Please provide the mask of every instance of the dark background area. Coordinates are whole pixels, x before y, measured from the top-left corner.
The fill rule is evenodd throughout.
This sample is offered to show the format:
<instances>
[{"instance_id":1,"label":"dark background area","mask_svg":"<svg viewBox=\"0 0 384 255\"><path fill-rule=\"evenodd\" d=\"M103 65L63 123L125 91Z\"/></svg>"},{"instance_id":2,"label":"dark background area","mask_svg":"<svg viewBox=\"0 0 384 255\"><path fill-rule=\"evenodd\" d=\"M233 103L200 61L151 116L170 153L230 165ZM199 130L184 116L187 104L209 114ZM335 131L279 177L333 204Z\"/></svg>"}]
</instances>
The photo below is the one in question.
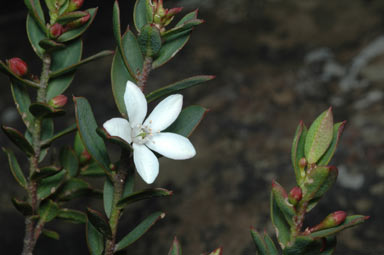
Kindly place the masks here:
<instances>
[{"instance_id":1,"label":"dark background area","mask_svg":"<svg viewBox=\"0 0 384 255\"><path fill-rule=\"evenodd\" d=\"M290 150L294 132L300 119L309 125L314 118L331 105L336 121L348 120L347 126L333 162L340 170L338 182L310 214L312 223L316 223L333 211L344 210L351 214L371 215L370 220L364 224L342 232L339 236L336 254L369 255L384 254L382 231L384 225L382 196L384 192L384 71L384 2L380 0L303 1L299 0L186 0L182 1L165 1L166 7L185 6L183 14L199 7L199 17L207 21L193 32L190 42L171 62L150 74L147 92L165 85L197 74L211 74L217 76L215 80L185 92L184 105L199 104L211 110L191 138L198 152L196 157L187 161L161 160L159 177L152 186L169 188L174 191L173 197L138 203L125 211L119 230L120 234L128 233L138 222L156 210L166 211L166 217L155 225L148 233L129 248L127 254L167 254L175 234L180 240L185 254L198 254L222 246L225 254L247 255L256 253L249 232L250 225L273 234L273 229L269 216L269 195L271 182L274 178L288 190L295 185L294 174L290 162ZM109 73L111 56L80 68L71 87L65 94L88 97L99 124L118 115L111 92ZM0 59L4 60L17 56L27 61L32 72L39 73L41 64L29 45L25 30L26 9L21 1L8 2L0 11ZM5 154L0 154L0 191L0 248L2 254L20 254L24 232L23 217L11 206L10 197L23 197L23 192L9 172ZM84 58L105 49L114 49L111 20L113 0L92 1L86 1L86 8L100 6L94 23L84 36ZM49 226L61 234L60 242L43 237L38 241L35 254L87 254L84 226L55 222ZM23 127L12 101L7 77L0 75L0 123L21 129ZM130 22L134 1L120 1L123 25ZM73 122L73 103L68 102L66 119L57 122L58 129ZM73 206L81 208L85 204L94 208L101 208L101 201L93 200L73 201ZM13 147L1 132L0 145L6 147ZM55 145L72 143L72 136ZM148 187L137 177L138 188Z\"/></svg>"}]
</instances>

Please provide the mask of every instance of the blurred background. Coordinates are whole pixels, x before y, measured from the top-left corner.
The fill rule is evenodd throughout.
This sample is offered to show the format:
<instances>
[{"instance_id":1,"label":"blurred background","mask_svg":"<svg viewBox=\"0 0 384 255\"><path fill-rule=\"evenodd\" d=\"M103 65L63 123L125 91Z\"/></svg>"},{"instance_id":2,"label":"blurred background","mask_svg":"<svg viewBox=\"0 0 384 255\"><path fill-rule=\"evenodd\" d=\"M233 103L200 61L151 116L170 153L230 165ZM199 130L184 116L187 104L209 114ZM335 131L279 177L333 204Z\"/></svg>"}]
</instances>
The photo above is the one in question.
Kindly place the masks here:
<instances>
[{"instance_id":1,"label":"blurred background","mask_svg":"<svg viewBox=\"0 0 384 255\"><path fill-rule=\"evenodd\" d=\"M343 137L332 163L340 170L338 182L310 214L311 224L315 224L331 212L341 210L354 214L371 215L370 220L364 224L342 232L339 236L336 255L384 254L382 231L384 227L384 131L384 1L374 0L303 1L299 0L165 0L165 7L185 6L183 13L199 8L199 17L207 21L193 32L190 42L171 62L150 74L147 92L168 84L198 74L217 75L214 80L185 92L184 105L199 104L211 110L190 139L199 153L196 157L187 161L161 160L160 175L153 186L171 189L174 193L173 197L137 203L125 211L119 230L120 235L126 234L141 220L156 210L166 211L166 217L155 225L148 233L129 248L127 254L143 254L150 255L167 254L174 236L179 237L185 254L199 254L220 247L224 247L224 254L249 255L256 253L249 231L251 225L260 231L274 232L269 216L269 197L271 182L275 179L289 191L296 183L290 161L290 150L294 132L301 119L308 125L323 111L332 105L335 121L348 121ZM80 68L66 95L86 96L90 102L99 124L118 114L110 87L109 71L112 58L108 57ZM0 10L0 60L19 57L27 61L32 72L39 73L41 64L30 47L25 31L26 9L21 1L8 1ZM23 218L12 206L10 196L23 198L23 193L9 171L5 155L0 154L0 191L0 249L7 254L20 254L24 232ZM84 36L84 57L115 46L112 34L112 0L85 0L85 8L100 6L95 22ZM34 254L87 254L84 226L55 221L50 227L62 234L60 243L42 236L39 240ZM23 127L12 101L7 77L0 74L0 123L21 129ZM120 1L123 25L131 22L134 1ZM66 107L68 112L65 119L57 123L57 128L73 123L73 105L71 101ZM102 202L95 200L73 202L74 207L89 206L100 209ZM1 131L0 146L13 147ZM138 188L146 187L141 179L137 178ZM68 137L62 144L72 143L72 137Z\"/></svg>"}]
</instances>

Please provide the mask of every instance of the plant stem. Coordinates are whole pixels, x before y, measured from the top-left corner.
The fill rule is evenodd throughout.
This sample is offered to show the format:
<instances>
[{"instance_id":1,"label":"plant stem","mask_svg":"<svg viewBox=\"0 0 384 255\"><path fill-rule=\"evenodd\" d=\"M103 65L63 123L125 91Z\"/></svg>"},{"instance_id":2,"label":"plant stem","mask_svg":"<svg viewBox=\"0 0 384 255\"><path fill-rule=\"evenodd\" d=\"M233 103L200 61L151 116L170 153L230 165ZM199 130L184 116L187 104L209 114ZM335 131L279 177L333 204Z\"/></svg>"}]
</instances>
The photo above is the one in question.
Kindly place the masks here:
<instances>
[{"instance_id":1,"label":"plant stem","mask_svg":"<svg viewBox=\"0 0 384 255\"><path fill-rule=\"evenodd\" d=\"M137 84L141 89L143 92L145 89L146 84L150 71L151 73L152 67L152 63L153 59L150 57L146 56L144 60L143 65L142 72L139 74L138 79L138 84Z\"/></svg>"},{"instance_id":2,"label":"plant stem","mask_svg":"<svg viewBox=\"0 0 384 255\"><path fill-rule=\"evenodd\" d=\"M37 196L37 183L29 177L28 188L28 192L29 202L32 208L33 212L33 216L27 216L25 221L26 229L23 248L22 255L32 255L37 240L42 230L43 226L42 224L35 225L35 221L33 217L37 212L39 204ZM38 164L40 156L41 150L41 135L42 119L36 119L33 126L32 131L32 144L34 151L34 155L29 159L30 163L30 171L29 176L31 177L34 172L39 171ZM51 66L51 55L45 54L43 58L43 64L42 71L40 79L40 87L37 92L37 96L36 101L43 103L46 101L46 91L48 86L50 66Z\"/></svg>"},{"instance_id":3,"label":"plant stem","mask_svg":"<svg viewBox=\"0 0 384 255\"><path fill-rule=\"evenodd\" d=\"M123 209L117 206L118 201L122 198L126 181L127 175L130 168L133 167L132 157L130 156L130 152L123 150L121 157L120 165L115 175L113 175L113 180L114 190L112 206L111 214L109 222L111 228L112 234L112 238L107 240L106 241L105 251L104 254L107 255L113 255L115 250L116 236L119 218Z\"/></svg>"}]
</instances>

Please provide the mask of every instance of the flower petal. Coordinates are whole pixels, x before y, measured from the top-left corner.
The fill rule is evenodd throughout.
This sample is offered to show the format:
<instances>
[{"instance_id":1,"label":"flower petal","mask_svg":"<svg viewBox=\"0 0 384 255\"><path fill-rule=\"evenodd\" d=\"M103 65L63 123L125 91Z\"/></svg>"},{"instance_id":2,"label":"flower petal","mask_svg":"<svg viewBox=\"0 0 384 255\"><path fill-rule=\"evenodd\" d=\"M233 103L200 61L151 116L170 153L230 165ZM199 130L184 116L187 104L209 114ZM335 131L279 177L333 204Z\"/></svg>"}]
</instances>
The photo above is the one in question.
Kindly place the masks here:
<instances>
[{"instance_id":1,"label":"flower petal","mask_svg":"<svg viewBox=\"0 0 384 255\"><path fill-rule=\"evenodd\" d=\"M154 135L146 144L149 148L166 157L171 159L180 160L192 158L197 154L192 144L189 139L183 136L177 134L164 132L165 133L159 133Z\"/></svg>"},{"instance_id":2,"label":"flower petal","mask_svg":"<svg viewBox=\"0 0 384 255\"><path fill-rule=\"evenodd\" d=\"M138 125L138 124L142 124L147 113L147 102L145 96L139 87L132 82L128 80L126 84L126 89L124 95L124 100L128 116L129 121L131 125L131 127L134 127Z\"/></svg>"},{"instance_id":3,"label":"flower petal","mask_svg":"<svg viewBox=\"0 0 384 255\"><path fill-rule=\"evenodd\" d=\"M159 163L157 158L153 152L148 149L145 145L141 145L133 143L133 155L134 163L136 167L137 171L144 181L149 184L153 183L157 176L159 172Z\"/></svg>"},{"instance_id":4,"label":"flower petal","mask_svg":"<svg viewBox=\"0 0 384 255\"><path fill-rule=\"evenodd\" d=\"M103 126L106 131L107 131L109 135L118 137L130 144L132 142L131 133L131 127L129 123L126 119L122 118L112 118L104 123Z\"/></svg>"},{"instance_id":5,"label":"flower petal","mask_svg":"<svg viewBox=\"0 0 384 255\"><path fill-rule=\"evenodd\" d=\"M144 124L150 127L155 132L161 131L165 129L171 125L177 118L180 113L182 106L183 96L180 94L176 94L167 97L158 104L151 113L145 121Z\"/></svg>"}]
</instances>

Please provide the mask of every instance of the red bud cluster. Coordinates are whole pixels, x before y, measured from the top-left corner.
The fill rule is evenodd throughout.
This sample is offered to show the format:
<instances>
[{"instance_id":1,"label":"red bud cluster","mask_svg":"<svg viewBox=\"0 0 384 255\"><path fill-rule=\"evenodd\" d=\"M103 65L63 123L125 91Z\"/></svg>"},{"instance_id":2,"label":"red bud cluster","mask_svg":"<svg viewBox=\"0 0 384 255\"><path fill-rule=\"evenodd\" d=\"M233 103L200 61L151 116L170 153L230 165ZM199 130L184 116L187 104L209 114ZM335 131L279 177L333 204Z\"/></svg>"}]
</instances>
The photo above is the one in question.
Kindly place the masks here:
<instances>
[{"instance_id":1,"label":"red bud cluster","mask_svg":"<svg viewBox=\"0 0 384 255\"><path fill-rule=\"evenodd\" d=\"M292 188L289 194L289 201L294 205L296 205L300 200L301 202L302 196L302 191L300 187L296 186Z\"/></svg>"},{"instance_id":2,"label":"red bud cluster","mask_svg":"<svg viewBox=\"0 0 384 255\"><path fill-rule=\"evenodd\" d=\"M27 74L28 72L28 67L26 63L22 59L15 57L8 60L8 66L11 71L16 75L19 76L23 76Z\"/></svg>"}]
</instances>

